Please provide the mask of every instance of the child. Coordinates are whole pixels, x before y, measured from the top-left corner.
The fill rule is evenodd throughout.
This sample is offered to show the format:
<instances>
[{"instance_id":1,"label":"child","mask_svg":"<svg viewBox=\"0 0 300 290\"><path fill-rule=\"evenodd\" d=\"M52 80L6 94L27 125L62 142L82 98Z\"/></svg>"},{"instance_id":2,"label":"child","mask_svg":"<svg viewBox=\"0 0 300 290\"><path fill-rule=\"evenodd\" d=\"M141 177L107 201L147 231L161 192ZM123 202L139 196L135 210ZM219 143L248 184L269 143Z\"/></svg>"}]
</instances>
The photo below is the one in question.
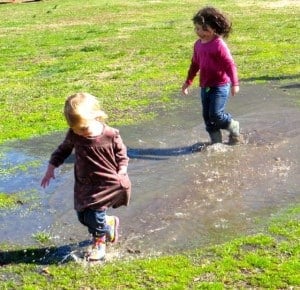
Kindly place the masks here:
<instances>
[{"instance_id":1,"label":"child","mask_svg":"<svg viewBox=\"0 0 300 290\"><path fill-rule=\"evenodd\" d=\"M207 132L208 132L212 143L222 143L222 138L221 129L227 129L230 133L229 138L229 142L233 144L239 142L239 122L232 119L231 115L225 112L225 109L229 94L230 86L232 97L239 92L239 84L236 67L234 61L228 48L222 37L226 38L229 34L231 30L231 24L226 17L213 7L206 7L197 12L193 19L196 33L200 39L195 42L193 56L186 80L182 87L182 94L188 95L188 88L192 83L194 78L199 70L200 78L200 94L202 102L202 112Z\"/></svg>"},{"instance_id":2,"label":"child","mask_svg":"<svg viewBox=\"0 0 300 290\"><path fill-rule=\"evenodd\" d=\"M79 221L88 228L89 233L93 236L93 243L92 248L89 254L89 260L99 260L105 258L105 250L106 242L116 242L118 238L118 227L119 221L116 216L107 216L106 211L109 207L116 208L123 205L127 206L129 202L131 190L131 184L127 174L127 168L129 159L127 156L127 150L118 131L106 125L103 121L108 117L100 108L98 100L92 95L85 93L78 93L67 98L64 108L64 114L67 122L70 127L64 140L52 154L49 163L47 170L41 182L43 189L49 185L51 178L55 179L54 170L64 162L74 149L75 157L74 172L75 176L74 195L74 206L78 216Z\"/></svg>"}]
</instances>

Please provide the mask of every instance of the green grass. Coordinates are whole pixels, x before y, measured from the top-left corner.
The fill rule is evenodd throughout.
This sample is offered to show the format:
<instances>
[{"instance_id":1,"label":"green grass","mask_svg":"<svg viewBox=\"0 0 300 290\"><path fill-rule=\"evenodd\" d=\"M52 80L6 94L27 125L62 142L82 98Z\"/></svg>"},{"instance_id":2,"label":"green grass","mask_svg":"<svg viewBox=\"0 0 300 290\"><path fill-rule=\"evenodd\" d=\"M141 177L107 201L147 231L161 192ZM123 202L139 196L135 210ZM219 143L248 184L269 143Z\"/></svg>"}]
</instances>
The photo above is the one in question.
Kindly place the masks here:
<instances>
[{"instance_id":1,"label":"green grass","mask_svg":"<svg viewBox=\"0 0 300 290\"><path fill-rule=\"evenodd\" d=\"M0 283L1 289L227 289L295 289L300 286L300 245L299 240L300 226L299 222L300 206L285 210L272 219L266 232L233 240L224 244L172 255L153 258L146 258L127 261L119 261L109 262L104 265L84 266L71 262L60 265L55 264L43 265L37 261L46 254L46 249L32 249L4 250L0 255L1 261L8 265L0 267ZM48 252L53 249L49 248Z\"/></svg>"},{"instance_id":2,"label":"green grass","mask_svg":"<svg viewBox=\"0 0 300 290\"><path fill-rule=\"evenodd\" d=\"M0 168L0 174L3 176L7 175L12 175L18 172L25 172L29 170L31 168L36 168L40 166L40 161L29 161L31 162L22 163L17 165L7 164L6 164L5 168ZM3 159L2 161L0 156L0 162L1 160L3 163L1 164L4 164Z\"/></svg>"},{"instance_id":3,"label":"green grass","mask_svg":"<svg viewBox=\"0 0 300 290\"><path fill-rule=\"evenodd\" d=\"M101 98L104 108L110 116L110 123L116 125L130 124L154 117L158 109L170 110L181 103L171 96L180 95L180 87L186 75L195 39L191 17L200 8L199 1L158 1L130 0L121 1L45 0L30 4L0 5L0 42L1 46L0 69L0 143L13 139L24 139L65 129L66 125L62 113L65 97L78 91L87 91ZM300 231L299 222L300 208L296 207L273 219L267 232L234 240L222 245L166 256L107 263L103 266L87 267L71 262L61 265L55 262L44 265L40 262L44 255L57 249L42 247L51 242L50 236L44 232L36 233L34 238L43 245L36 248L21 248L14 245L1 245L0 258L0 289L225 289L290 289L300 287L299 242ZM299 81L299 40L298 36L300 7L293 1L215 1L209 2L227 13L233 21L234 31L228 42L239 69L240 78L245 82L257 82L278 81L290 83ZM10 208L27 201L24 196L0 194L0 209ZM2 168L0 174L8 174L26 169L36 164L27 164L22 167L14 167L10 173Z\"/></svg>"},{"instance_id":4,"label":"green grass","mask_svg":"<svg viewBox=\"0 0 300 290\"><path fill-rule=\"evenodd\" d=\"M51 241L51 237L50 233L43 231L42 232L38 232L34 234L33 235L34 240L35 240L41 244L42 245L49 243Z\"/></svg>"},{"instance_id":5,"label":"green grass","mask_svg":"<svg viewBox=\"0 0 300 290\"><path fill-rule=\"evenodd\" d=\"M0 192L0 210L12 210L17 208L21 206L28 205L29 209L29 210L33 210L37 209L40 205L39 204L40 197L38 195L36 190L28 190L26 191L22 191L11 193ZM0 213L0 218L1 216L1 211Z\"/></svg>"},{"instance_id":6,"label":"green grass","mask_svg":"<svg viewBox=\"0 0 300 290\"><path fill-rule=\"evenodd\" d=\"M191 55L193 43L196 39L193 29L191 18L199 8L199 1L143 1L139 0L127 1L67 0L63 1L53 0L28 4L0 5L1 21L0 25L1 43L0 74L0 128L1 132L0 143L13 139L21 139L65 129L66 125L61 112L65 97L79 91L87 91L101 98L104 108L110 116L110 124L117 125L136 123L144 119L155 118L155 110L163 108L169 110L178 105L179 100L171 97L180 94L180 87L185 78ZM279 6L280 1L252 1L248 4L241 1L209 1L229 15L233 22L234 30L228 41L239 69L239 75L242 80L259 82L273 80L283 80L294 81L299 80L299 58L295 52L299 50L299 39L297 35L299 28L298 16L300 11L299 6L291 5Z\"/></svg>"},{"instance_id":7,"label":"green grass","mask_svg":"<svg viewBox=\"0 0 300 290\"><path fill-rule=\"evenodd\" d=\"M0 192L0 209L10 209L16 206L17 206L18 202L19 199L14 195L7 195L6 193Z\"/></svg>"}]
</instances>

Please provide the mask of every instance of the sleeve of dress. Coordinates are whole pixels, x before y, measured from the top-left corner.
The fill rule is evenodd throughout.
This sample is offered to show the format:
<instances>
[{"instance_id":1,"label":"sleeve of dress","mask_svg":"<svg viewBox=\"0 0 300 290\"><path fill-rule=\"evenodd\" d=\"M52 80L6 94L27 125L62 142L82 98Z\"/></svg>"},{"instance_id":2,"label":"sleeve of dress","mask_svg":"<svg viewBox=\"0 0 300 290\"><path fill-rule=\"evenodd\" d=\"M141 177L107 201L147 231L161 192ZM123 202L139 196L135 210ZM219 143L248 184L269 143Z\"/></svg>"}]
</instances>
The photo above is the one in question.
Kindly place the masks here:
<instances>
[{"instance_id":1,"label":"sleeve of dress","mask_svg":"<svg viewBox=\"0 0 300 290\"><path fill-rule=\"evenodd\" d=\"M120 166L128 166L129 161L129 157L127 155L127 148L123 142L123 141L118 131L114 138L114 147L115 157L119 167L120 169Z\"/></svg>"},{"instance_id":2,"label":"sleeve of dress","mask_svg":"<svg viewBox=\"0 0 300 290\"><path fill-rule=\"evenodd\" d=\"M185 83L188 83L186 84L190 85L192 84L195 77L199 71L200 67L199 68L199 64L197 60L197 59L196 42L194 46L193 54L190 65L187 76Z\"/></svg>"},{"instance_id":3,"label":"sleeve of dress","mask_svg":"<svg viewBox=\"0 0 300 290\"><path fill-rule=\"evenodd\" d=\"M51 164L55 166L55 167L59 167L60 165L64 163L65 159L69 157L72 152L74 147L74 143L72 141L71 134L71 130L69 130L66 135L65 139L64 140L51 155L49 162Z\"/></svg>"},{"instance_id":4,"label":"sleeve of dress","mask_svg":"<svg viewBox=\"0 0 300 290\"><path fill-rule=\"evenodd\" d=\"M230 79L232 85L234 86L238 86L239 84L237 69L234 61L229 49L226 44L226 43L222 41L222 45L220 47L221 63L222 61L226 73Z\"/></svg>"}]
</instances>

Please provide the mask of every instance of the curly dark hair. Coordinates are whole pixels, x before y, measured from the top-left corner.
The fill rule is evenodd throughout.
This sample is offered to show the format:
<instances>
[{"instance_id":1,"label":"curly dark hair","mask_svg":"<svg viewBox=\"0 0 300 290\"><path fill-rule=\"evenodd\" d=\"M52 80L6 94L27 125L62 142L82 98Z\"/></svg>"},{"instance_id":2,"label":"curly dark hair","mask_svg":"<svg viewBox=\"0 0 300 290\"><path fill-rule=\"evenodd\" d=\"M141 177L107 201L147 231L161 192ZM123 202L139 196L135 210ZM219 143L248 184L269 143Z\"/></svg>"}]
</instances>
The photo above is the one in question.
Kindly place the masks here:
<instances>
[{"instance_id":1,"label":"curly dark hair","mask_svg":"<svg viewBox=\"0 0 300 290\"><path fill-rule=\"evenodd\" d=\"M209 26L215 31L215 33L224 37L228 37L230 32L231 32L232 26L231 22L219 11L213 7L208 6L198 11L192 19L193 23L196 24L201 25L204 30Z\"/></svg>"}]
</instances>

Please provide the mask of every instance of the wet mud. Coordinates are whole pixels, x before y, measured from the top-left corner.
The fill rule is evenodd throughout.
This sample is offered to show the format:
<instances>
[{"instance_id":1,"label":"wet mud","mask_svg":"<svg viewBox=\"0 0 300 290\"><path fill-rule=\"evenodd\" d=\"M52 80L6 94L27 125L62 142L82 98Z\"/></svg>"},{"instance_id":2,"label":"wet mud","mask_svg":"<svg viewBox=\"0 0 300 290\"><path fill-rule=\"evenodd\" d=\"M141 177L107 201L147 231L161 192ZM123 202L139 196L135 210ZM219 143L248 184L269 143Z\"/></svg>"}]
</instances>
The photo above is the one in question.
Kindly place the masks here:
<instances>
[{"instance_id":1,"label":"wet mud","mask_svg":"<svg viewBox=\"0 0 300 290\"><path fill-rule=\"evenodd\" d=\"M238 96L230 98L228 110L240 123L243 140L242 144L234 146L227 145L228 133L223 131L224 143L207 146L209 140L202 121L200 102L197 89L185 98L185 105L173 111L161 113L156 120L139 125L120 128L121 134L128 148L128 153L131 159L129 169L133 187L132 198L129 206L107 212L120 217L120 241L116 246L108 248L108 257L131 257L175 252L224 242L239 235L255 233L263 229L265 221L280 210L300 200L299 179L300 109L294 104L299 92L299 87L293 84L288 86L242 85L241 92ZM0 147L2 168L8 168L24 162L37 162L41 164L24 171L17 170L9 174L0 173L0 192L34 191L39 197L38 205L34 208L29 204L24 204L12 211L0 211L0 243L9 243L25 245L35 245L33 234L40 232L51 233L51 242L59 249L67 249L64 253L74 250L79 244L88 239L87 230L77 220L73 207L73 171L72 158L62 167L57 170L56 176L49 188L43 190L39 185L50 154L64 137L64 132L20 142L11 142Z\"/></svg>"}]
</instances>

